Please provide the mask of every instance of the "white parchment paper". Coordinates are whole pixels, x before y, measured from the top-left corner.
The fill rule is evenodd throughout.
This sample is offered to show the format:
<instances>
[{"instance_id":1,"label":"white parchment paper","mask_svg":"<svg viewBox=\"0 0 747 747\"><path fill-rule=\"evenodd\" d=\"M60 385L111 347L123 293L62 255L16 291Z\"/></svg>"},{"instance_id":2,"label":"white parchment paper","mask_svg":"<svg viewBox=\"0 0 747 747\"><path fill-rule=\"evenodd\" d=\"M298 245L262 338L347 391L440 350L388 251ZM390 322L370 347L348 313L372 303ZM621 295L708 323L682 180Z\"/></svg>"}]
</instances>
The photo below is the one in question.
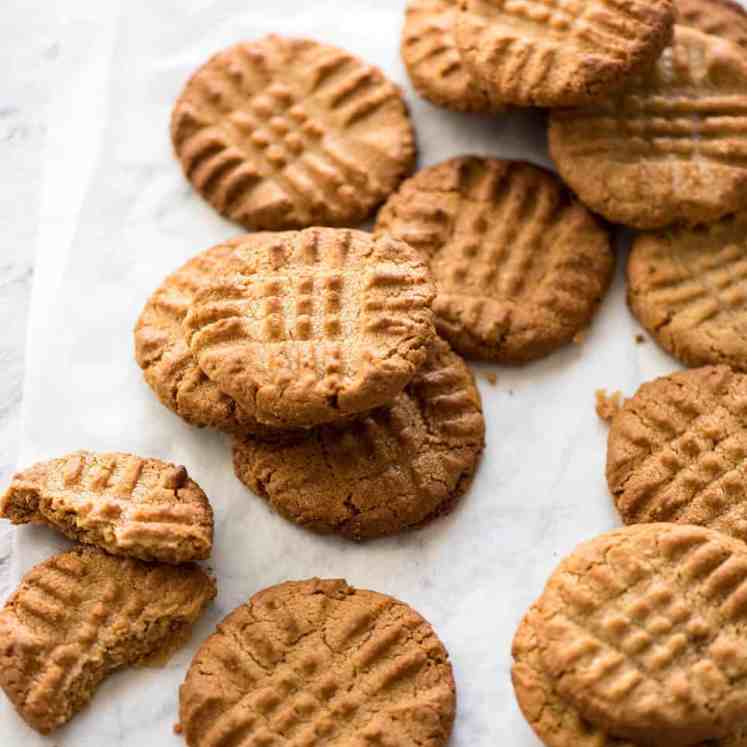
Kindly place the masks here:
<instances>
[{"instance_id":1,"label":"white parchment paper","mask_svg":"<svg viewBox=\"0 0 747 747\"><path fill-rule=\"evenodd\" d=\"M421 167L468 151L548 163L542 115L529 113L484 118L447 113L417 98L408 83L397 52L405 0L271 0L99 0L63 4L60 78L54 83L27 369L21 465L76 449L123 450L183 463L208 494L216 511L215 551L211 563L221 593L187 645L165 668L132 670L114 675L101 686L90 707L52 737L43 740L21 722L4 698L0 698L0 745L58 745L66 747L164 747L183 743L171 730L177 719L177 690L194 651L222 617L260 588L288 579L343 576L354 585L389 593L410 603L431 621L452 655L460 700L453 747L530 747L538 744L517 709L510 684L510 644L516 625L557 561L580 541L617 524L603 478L606 430L594 413L594 391L602 387L631 394L642 381L678 367L651 343L636 345L637 328L624 305L621 258L617 280L585 342L523 369L476 366L488 425L487 448L473 488L453 515L406 536L358 545L305 532L274 515L233 477L228 440L219 434L193 429L162 407L144 383L133 357L132 328L144 302L164 276L197 252L241 231L220 218L191 190L171 152L168 124L171 105L190 73L212 53L234 42L274 31L311 36L351 49L403 84L417 128ZM46 528L19 528L13 556L17 575L66 545ZM495 387L486 381L488 371L498 374Z\"/></svg>"}]
</instances>

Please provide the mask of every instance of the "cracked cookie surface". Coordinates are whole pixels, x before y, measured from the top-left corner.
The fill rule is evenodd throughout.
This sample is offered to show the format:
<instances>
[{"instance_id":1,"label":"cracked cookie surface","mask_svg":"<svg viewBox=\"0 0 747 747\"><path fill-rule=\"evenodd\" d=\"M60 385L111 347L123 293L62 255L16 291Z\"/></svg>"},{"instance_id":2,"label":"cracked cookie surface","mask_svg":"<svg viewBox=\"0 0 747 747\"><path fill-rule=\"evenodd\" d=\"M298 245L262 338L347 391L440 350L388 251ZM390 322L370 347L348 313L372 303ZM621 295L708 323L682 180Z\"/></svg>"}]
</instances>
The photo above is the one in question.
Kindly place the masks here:
<instances>
[{"instance_id":1,"label":"cracked cookie surface","mask_svg":"<svg viewBox=\"0 0 747 747\"><path fill-rule=\"evenodd\" d=\"M572 341L590 322L611 281L614 263L608 232L588 210L580 204L554 175L531 164L465 155L423 170L404 183L379 212L376 233L387 233L412 245L426 256L438 291L433 305L437 330L457 351L466 356L506 363L522 363L542 357Z\"/></svg>"},{"instance_id":2,"label":"cracked cookie surface","mask_svg":"<svg viewBox=\"0 0 747 747\"><path fill-rule=\"evenodd\" d=\"M477 388L466 364L441 340L435 340L424 365L390 407L380 408L352 424L323 426L306 433L264 440L250 436L234 438L234 468L239 479L286 518L318 532L335 532L356 540L392 534L417 526L450 510L470 484L484 445L485 426Z\"/></svg>"},{"instance_id":3,"label":"cracked cookie surface","mask_svg":"<svg viewBox=\"0 0 747 747\"><path fill-rule=\"evenodd\" d=\"M455 685L448 654L429 624L406 604L380 593L352 588L342 580L316 580L289 582L261 591L229 615L197 652L180 692L181 728L189 747L218 747L225 744L351 747L363 744L395 744L399 747L444 747L451 733L455 712Z\"/></svg>"},{"instance_id":4,"label":"cracked cookie surface","mask_svg":"<svg viewBox=\"0 0 747 747\"><path fill-rule=\"evenodd\" d=\"M722 533L701 527L670 524L643 524L612 531L582 544L555 569L535 607L541 662L560 696L591 722L609 734L646 745L692 745L703 740L729 737L747 716L747 655L744 632L747 615L747 545Z\"/></svg>"},{"instance_id":5,"label":"cracked cookie surface","mask_svg":"<svg viewBox=\"0 0 747 747\"><path fill-rule=\"evenodd\" d=\"M663 348L688 366L701 366L709 364L726 364L737 370L747 371L747 212L740 212L711 225L692 228L678 228L640 235L635 239L628 263L628 303L635 316Z\"/></svg>"},{"instance_id":6,"label":"cracked cookie surface","mask_svg":"<svg viewBox=\"0 0 747 747\"><path fill-rule=\"evenodd\" d=\"M316 228L298 232L252 234L246 237L225 263L220 276L197 291L182 326L199 367L252 417L273 427L308 427L345 418L388 403L406 386L425 359L428 345L435 335L431 305L434 293L430 272L418 252L397 239L344 229Z\"/></svg>"},{"instance_id":7,"label":"cracked cookie surface","mask_svg":"<svg viewBox=\"0 0 747 747\"><path fill-rule=\"evenodd\" d=\"M147 563L129 558L115 557L97 549L80 547L46 560L29 571L0 613L0 684L20 715L30 726L44 734L64 724L91 700L100 682L115 669L147 660L180 642L207 605L216 595L215 582L203 571L193 564L177 566Z\"/></svg>"},{"instance_id":8,"label":"cracked cookie surface","mask_svg":"<svg viewBox=\"0 0 747 747\"><path fill-rule=\"evenodd\" d=\"M625 523L672 522L703 525L747 541L747 376L720 365L678 373L644 384L613 418L608 438L607 481L617 507Z\"/></svg>"},{"instance_id":9,"label":"cracked cookie surface","mask_svg":"<svg viewBox=\"0 0 747 747\"><path fill-rule=\"evenodd\" d=\"M744 6L734 0L676 0L676 22L733 42L747 50L747 11Z\"/></svg>"},{"instance_id":10,"label":"cracked cookie surface","mask_svg":"<svg viewBox=\"0 0 747 747\"><path fill-rule=\"evenodd\" d=\"M297 229L315 225L356 225L393 191L415 163L414 131L399 89L380 70L342 50L307 39L294 39L271 35L255 41L238 44L215 55L191 77L175 105L170 127L174 148L187 177L203 197L222 214L248 228L263 230Z\"/></svg>"},{"instance_id":11,"label":"cracked cookie surface","mask_svg":"<svg viewBox=\"0 0 747 747\"><path fill-rule=\"evenodd\" d=\"M52 526L73 540L98 546L115 555L126 555L148 561L154 560L171 563L180 563L207 558L211 553L213 537L213 512L206 495L188 475L186 468L154 459L145 459L126 453L96 453L81 451L56 459L39 463L14 475L10 486L0 499L0 515L16 524L39 523Z\"/></svg>"}]
</instances>

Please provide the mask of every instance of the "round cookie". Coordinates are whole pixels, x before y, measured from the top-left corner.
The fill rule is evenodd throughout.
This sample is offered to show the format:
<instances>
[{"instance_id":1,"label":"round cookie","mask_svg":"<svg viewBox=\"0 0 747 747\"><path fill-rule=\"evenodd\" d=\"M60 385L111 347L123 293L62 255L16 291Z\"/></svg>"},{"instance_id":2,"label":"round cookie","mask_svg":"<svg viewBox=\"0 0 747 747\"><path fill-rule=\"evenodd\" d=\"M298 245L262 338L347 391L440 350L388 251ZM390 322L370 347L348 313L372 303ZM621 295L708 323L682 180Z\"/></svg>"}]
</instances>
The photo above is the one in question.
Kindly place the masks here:
<instances>
[{"instance_id":1,"label":"round cookie","mask_svg":"<svg viewBox=\"0 0 747 747\"><path fill-rule=\"evenodd\" d=\"M732 0L676 0L676 22L736 43L747 50L747 10L740 4Z\"/></svg>"},{"instance_id":2,"label":"round cookie","mask_svg":"<svg viewBox=\"0 0 747 747\"><path fill-rule=\"evenodd\" d=\"M531 608L521 623L514 638L512 650L513 657L512 680L517 701L524 716L540 740L548 747L642 747L629 741L611 736L583 719L577 710L564 701L557 693L552 680L544 670L540 653L541 643L536 634L537 612ZM741 730L728 738L701 743L698 747L746 747L747 737Z\"/></svg>"},{"instance_id":3,"label":"round cookie","mask_svg":"<svg viewBox=\"0 0 747 747\"><path fill-rule=\"evenodd\" d=\"M663 348L688 366L700 366L710 364L726 364L737 370L747 370L747 212L741 212L704 227L679 227L656 233L642 234L635 239L628 263L628 301L632 312Z\"/></svg>"},{"instance_id":4,"label":"round cookie","mask_svg":"<svg viewBox=\"0 0 747 747\"><path fill-rule=\"evenodd\" d=\"M681 26L676 26L673 44L664 53L651 72L632 81L623 94L587 108L555 110L550 116L549 138L551 154L562 177L585 204L608 219L638 229L662 228L675 223L695 224L712 222L747 206L747 59L743 50L731 42Z\"/></svg>"},{"instance_id":5,"label":"round cookie","mask_svg":"<svg viewBox=\"0 0 747 747\"><path fill-rule=\"evenodd\" d=\"M460 157L418 172L391 197L379 213L376 232L391 234L426 254L438 289L434 307L437 330L459 352L467 356L506 363L520 363L540 358L569 342L588 325L613 275L614 259L607 230L581 205L554 175L530 164L477 157Z\"/></svg>"},{"instance_id":6,"label":"round cookie","mask_svg":"<svg viewBox=\"0 0 747 747\"><path fill-rule=\"evenodd\" d=\"M704 525L747 542L747 377L721 365L681 372L644 384L613 418L609 434L606 471L608 484L624 523L667 522Z\"/></svg>"},{"instance_id":7,"label":"round cookie","mask_svg":"<svg viewBox=\"0 0 747 747\"><path fill-rule=\"evenodd\" d=\"M672 524L646 524L616 530L583 543L556 568L536 605L540 660L561 698L608 734L646 744L674 744L686 747L699 741L730 736L747 718L747 650L743 638L747 617L747 546L742 542L707 528Z\"/></svg>"},{"instance_id":8,"label":"round cookie","mask_svg":"<svg viewBox=\"0 0 747 747\"><path fill-rule=\"evenodd\" d=\"M449 655L429 624L408 605L380 593L352 588L342 580L315 580L289 582L261 591L229 615L199 649L180 689L180 726L189 747L214 747L227 744L317 745L348 747L366 744L405 747L443 747L449 739L455 716L456 698L455 685Z\"/></svg>"},{"instance_id":9,"label":"round cookie","mask_svg":"<svg viewBox=\"0 0 747 747\"><path fill-rule=\"evenodd\" d=\"M416 250L390 237L376 237L364 232L316 227L300 232L254 234L246 237L223 266L220 276L196 291L182 326L199 367L250 415L265 424L280 427L308 427L337 420L389 403L407 384L424 361L429 343L435 335L431 307L434 291L428 268Z\"/></svg>"},{"instance_id":10,"label":"round cookie","mask_svg":"<svg viewBox=\"0 0 747 747\"><path fill-rule=\"evenodd\" d=\"M551 0L459 0L460 8L456 24L456 38L466 67L494 102L519 105L550 107L579 105L603 98L622 87L631 76L650 68L670 40L674 16L673 0L571 0L561 3Z\"/></svg>"},{"instance_id":11,"label":"round cookie","mask_svg":"<svg viewBox=\"0 0 747 747\"><path fill-rule=\"evenodd\" d=\"M276 230L322 225L348 225L361 222L392 192L414 164L415 149L412 125L399 89L377 69L338 48L308 40L271 35L256 41L238 44L215 55L191 77L173 109L171 128L173 144L184 171L196 189L218 212L248 228Z\"/></svg>"},{"instance_id":12,"label":"round cookie","mask_svg":"<svg viewBox=\"0 0 747 747\"><path fill-rule=\"evenodd\" d=\"M144 372L144 378L163 404L193 426L214 428L227 432L254 432L267 430L218 388L198 366L187 344L181 324L197 289L217 275L219 269L246 238L238 237L200 253L167 278L148 300L135 327L134 336L136 360Z\"/></svg>"},{"instance_id":13,"label":"round cookie","mask_svg":"<svg viewBox=\"0 0 747 747\"><path fill-rule=\"evenodd\" d=\"M234 438L234 468L239 479L285 517L314 531L338 533L354 540L394 534L448 512L470 485L484 444L484 424L478 391L467 365L441 340L434 341L429 356L411 383L389 408L380 408L354 424L325 426L306 433L265 440L250 436Z\"/></svg>"},{"instance_id":14,"label":"round cookie","mask_svg":"<svg viewBox=\"0 0 747 747\"><path fill-rule=\"evenodd\" d=\"M402 58L415 88L420 95L437 105L458 111L483 112L497 111L502 108L493 104L465 68L454 35L454 28L458 7L458 0L408 0L401 46Z\"/></svg>"}]
</instances>

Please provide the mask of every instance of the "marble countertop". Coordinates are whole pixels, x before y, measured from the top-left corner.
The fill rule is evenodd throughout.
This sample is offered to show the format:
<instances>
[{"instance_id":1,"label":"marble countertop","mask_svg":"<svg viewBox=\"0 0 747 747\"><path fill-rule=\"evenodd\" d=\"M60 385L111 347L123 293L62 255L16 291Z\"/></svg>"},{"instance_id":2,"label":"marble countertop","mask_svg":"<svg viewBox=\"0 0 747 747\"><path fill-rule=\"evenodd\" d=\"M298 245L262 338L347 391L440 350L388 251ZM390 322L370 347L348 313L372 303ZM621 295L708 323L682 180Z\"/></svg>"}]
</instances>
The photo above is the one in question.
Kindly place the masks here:
<instances>
[{"instance_id":1,"label":"marble countertop","mask_svg":"<svg viewBox=\"0 0 747 747\"><path fill-rule=\"evenodd\" d=\"M21 413L27 318L33 273L33 263L41 192L42 148L46 129L45 110L47 83L59 52L55 24L49 13L35 12L35 6L47 7L40 1L11 0L2 10L2 43L0 47L0 69L5 71L0 86L0 161L3 165L3 183L0 192L0 217L3 227L3 240L0 249L0 400L0 489L4 488L16 467L17 449ZM0 598L7 596L7 574L13 529L3 524L0 528Z\"/></svg>"}]
</instances>

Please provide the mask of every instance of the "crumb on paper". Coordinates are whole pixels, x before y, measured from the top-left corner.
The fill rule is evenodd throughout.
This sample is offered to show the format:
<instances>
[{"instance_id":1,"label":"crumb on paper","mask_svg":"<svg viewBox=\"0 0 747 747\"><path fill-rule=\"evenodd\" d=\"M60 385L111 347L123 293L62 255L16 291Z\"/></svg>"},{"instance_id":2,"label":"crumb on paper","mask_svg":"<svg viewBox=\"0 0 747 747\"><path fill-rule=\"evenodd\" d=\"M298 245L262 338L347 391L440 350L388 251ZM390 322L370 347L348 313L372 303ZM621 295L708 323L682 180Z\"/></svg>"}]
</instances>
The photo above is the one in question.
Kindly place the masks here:
<instances>
[{"instance_id":1,"label":"crumb on paper","mask_svg":"<svg viewBox=\"0 0 747 747\"><path fill-rule=\"evenodd\" d=\"M577 345L581 345L585 341L587 336L587 330L583 330L576 333L573 338L573 342Z\"/></svg>"},{"instance_id":2,"label":"crumb on paper","mask_svg":"<svg viewBox=\"0 0 747 747\"><path fill-rule=\"evenodd\" d=\"M640 345L641 344L645 344L646 340L645 336L639 333L640 334L636 334L635 338L635 342Z\"/></svg>"},{"instance_id":3,"label":"crumb on paper","mask_svg":"<svg viewBox=\"0 0 747 747\"><path fill-rule=\"evenodd\" d=\"M490 385L492 386L496 386L497 384L497 375L495 372L485 373L485 378Z\"/></svg>"},{"instance_id":4,"label":"crumb on paper","mask_svg":"<svg viewBox=\"0 0 747 747\"><path fill-rule=\"evenodd\" d=\"M173 733L177 735L181 735L183 731L183 729L181 723L175 723L173 727Z\"/></svg>"},{"instance_id":5,"label":"crumb on paper","mask_svg":"<svg viewBox=\"0 0 747 747\"><path fill-rule=\"evenodd\" d=\"M615 415L622 409L623 403L623 397L621 392L617 391L610 395L604 389L596 390L596 411L599 417L607 423L611 422Z\"/></svg>"}]
</instances>

